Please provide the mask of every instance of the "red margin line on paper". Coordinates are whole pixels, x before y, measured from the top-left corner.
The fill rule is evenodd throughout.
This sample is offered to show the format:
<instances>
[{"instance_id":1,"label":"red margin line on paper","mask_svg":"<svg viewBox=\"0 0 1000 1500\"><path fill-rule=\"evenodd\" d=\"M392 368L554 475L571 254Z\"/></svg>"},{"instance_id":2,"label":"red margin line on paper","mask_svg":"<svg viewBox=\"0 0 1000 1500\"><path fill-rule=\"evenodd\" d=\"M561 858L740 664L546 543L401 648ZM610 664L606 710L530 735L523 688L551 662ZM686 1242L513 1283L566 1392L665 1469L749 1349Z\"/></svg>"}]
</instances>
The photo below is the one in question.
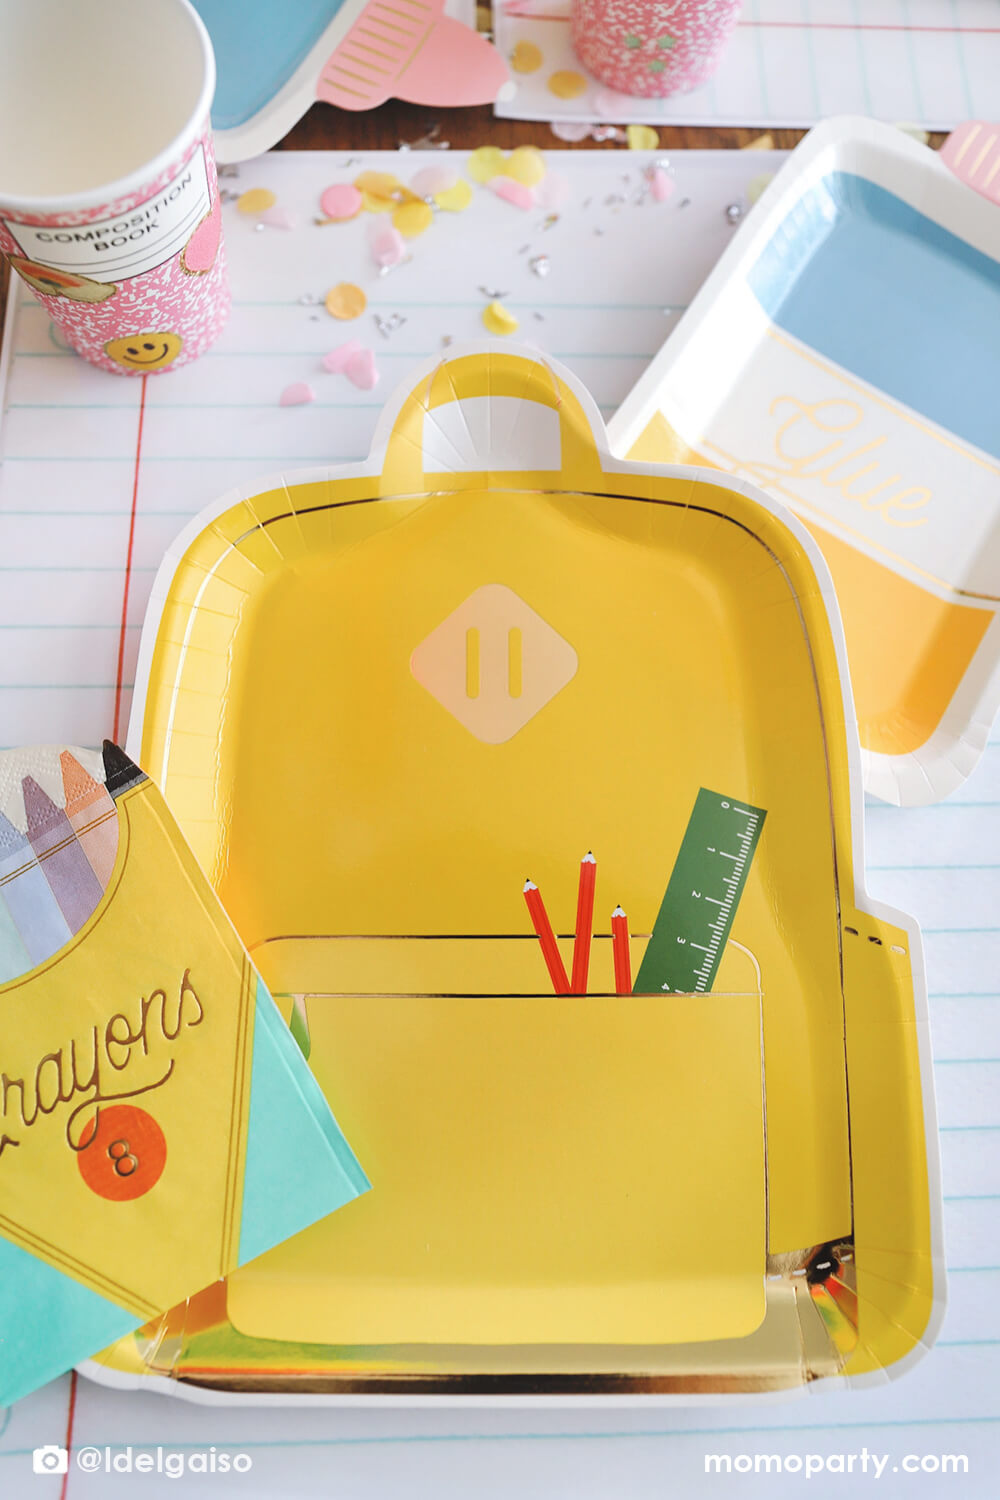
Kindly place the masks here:
<instances>
[{"instance_id":1,"label":"red margin line on paper","mask_svg":"<svg viewBox=\"0 0 1000 1500\"><path fill-rule=\"evenodd\" d=\"M66 1500L68 1490L69 1476L72 1471L73 1438L78 1376L75 1368L70 1373L70 1387L68 1404L66 1436L64 1445L69 1456L70 1462L63 1476L58 1500Z\"/></svg>"},{"instance_id":2,"label":"red margin line on paper","mask_svg":"<svg viewBox=\"0 0 1000 1500\"><path fill-rule=\"evenodd\" d=\"M118 653L112 738L115 743L119 744L119 737L124 661L137 506L137 501L148 374L141 377L141 388L128 539Z\"/></svg>"}]
</instances>

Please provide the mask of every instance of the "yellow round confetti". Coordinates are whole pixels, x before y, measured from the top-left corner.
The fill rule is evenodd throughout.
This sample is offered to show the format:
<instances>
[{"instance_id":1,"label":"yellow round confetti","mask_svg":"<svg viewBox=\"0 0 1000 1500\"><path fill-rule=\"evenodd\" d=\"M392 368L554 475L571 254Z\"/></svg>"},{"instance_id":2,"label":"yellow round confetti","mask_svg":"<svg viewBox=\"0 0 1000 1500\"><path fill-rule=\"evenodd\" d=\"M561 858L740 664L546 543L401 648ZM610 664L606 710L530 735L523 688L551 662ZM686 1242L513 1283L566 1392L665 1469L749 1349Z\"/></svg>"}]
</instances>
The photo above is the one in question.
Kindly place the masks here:
<instances>
[{"instance_id":1,"label":"yellow round confetti","mask_svg":"<svg viewBox=\"0 0 1000 1500\"><path fill-rule=\"evenodd\" d=\"M496 335L507 336L517 332L519 325L518 320L495 299L483 310L482 320L488 331Z\"/></svg>"},{"instance_id":2,"label":"yellow round confetti","mask_svg":"<svg viewBox=\"0 0 1000 1500\"><path fill-rule=\"evenodd\" d=\"M397 207L397 200L393 197L373 194L362 190L361 195L363 208L366 212L377 214L391 211Z\"/></svg>"},{"instance_id":3,"label":"yellow round confetti","mask_svg":"<svg viewBox=\"0 0 1000 1500\"><path fill-rule=\"evenodd\" d=\"M393 174L367 170L359 174L354 180L353 185L360 191L376 197L390 197L398 191L402 185L397 177Z\"/></svg>"},{"instance_id":4,"label":"yellow round confetti","mask_svg":"<svg viewBox=\"0 0 1000 1500\"><path fill-rule=\"evenodd\" d=\"M433 212L427 203L421 200L416 200L397 206L392 216L392 223L395 229L406 238L417 237L426 231L433 222Z\"/></svg>"},{"instance_id":5,"label":"yellow round confetti","mask_svg":"<svg viewBox=\"0 0 1000 1500\"><path fill-rule=\"evenodd\" d=\"M328 292L325 301L326 310L334 318L345 321L355 319L363 313L367 305L366 295L359 286L349 283L339 283Z\"/></svg>"},{"instance_id":6,"label":"yellow round confetti","mask_svg":"<svg viewBox=\"0 0 1000 1500\"><path fill-rule=\"evenodd\" d=\"M276 194L269 189L255 188L243 192L237 200L237 210L244 214L257 214L263 212L274 205L276 201Z\"/></svg>"},{"instance_id":7,"label":"yellow round confetti","mask_svg":"<svg viewBox=\"0 0 1000 1500\"><path fill-rule=\"evenodd\" d=\"M585 77L576 71L568 70L561 70L552 74L547 81L547 86L550 92L557 97L564 99L573 99L584 93L587 87L587 81Z\"/></svg>"},{"instance_id":8,"label":"yellow round confetti","mask_svg":"<svg viewBox=\"0 0 1000 1500\"><path fill-rule=\"evenodd\" d=\"M467 208L472 199L472 190L467 181L460 180L450 188L441 191L434 195L435 202L440 209L452 212L460 212Z\"/></svg>"},{"instance_id":9,"label":"yellow round confetti","mask_svg":"<svg viewBox=\"0 0 1000 1500\"><path fill-rule=\"evenodd\" d=\"M505 163L505 156L502 150L494 146L482 146L471 153L466 166L467 175L475 182L485 184L504 171Z\"/></svg>"},{"instance_id":10,"label":"yellow round confetti","mask_svg":"<svg viewBox=\"0 0 1000 1500\"><path fill-rule=\"evenodd\" d=\"M639 125L633 124L626 127L627 146L630 150L656 150L659 145L659 136L655 129L647 125Z\"/></svg>"},{"instance_id":11,"label":"yellow round confetti","mask_svg":"<svg viewBox=\"0 0 1000 1500\"><path fill-rule=\"evenodd\" d=\"M529 74L538 70L543 63L543 55L539 47L530 41L520 40L515 45L510 56L510 64L514 72L521 74Z\"/></svg>"},{"instance_id":12,"label":"yellow round confetti","mask_svg":"<svg viewBox=\"0 0 1000 1500\"><path fill-rule=\"evenodd\" d=\"M522 146L512 151L504 167L504 175L512 178L523 185L529 187L535 186L543 180L547 170L544 158L538 148L533 146Z\"/></svg>"}]
</instances>

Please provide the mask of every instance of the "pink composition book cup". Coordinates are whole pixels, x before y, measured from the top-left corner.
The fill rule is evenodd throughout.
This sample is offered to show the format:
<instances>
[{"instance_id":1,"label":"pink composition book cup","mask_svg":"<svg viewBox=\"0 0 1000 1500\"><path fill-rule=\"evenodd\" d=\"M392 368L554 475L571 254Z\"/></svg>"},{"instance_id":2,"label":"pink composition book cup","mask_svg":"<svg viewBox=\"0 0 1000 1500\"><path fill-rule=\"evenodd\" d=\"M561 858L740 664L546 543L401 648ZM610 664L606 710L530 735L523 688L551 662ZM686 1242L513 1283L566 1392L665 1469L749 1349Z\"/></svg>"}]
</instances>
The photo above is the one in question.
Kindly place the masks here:
<instances>
[{"instance_id":1,"label":"pink composition book cup","mask_svg":"<svg viewBox=\"0 0 1000 1500\"><path fill-rule=\"evenodd\" d=\"M743 0L571 0L572 43L581 62L596 78L618 92L638 97L661 97L693 90L711 76L719 62L724 45L736 25Z\"/></svg>"},{"instance_id":2,"label":"pink composition book cup","mask_svg":"<svg viewBox=\"0 0 1000 1500\"><path fill-rule=\"evenodd\" d=\"M0 250L41 302L66 342L89 362L116 374L147 374L175 368L198 357L222 331L230 306L209 114L215 83L215 63L207 31L188 0L0 0Z\"/></svg>"}]
</instances>

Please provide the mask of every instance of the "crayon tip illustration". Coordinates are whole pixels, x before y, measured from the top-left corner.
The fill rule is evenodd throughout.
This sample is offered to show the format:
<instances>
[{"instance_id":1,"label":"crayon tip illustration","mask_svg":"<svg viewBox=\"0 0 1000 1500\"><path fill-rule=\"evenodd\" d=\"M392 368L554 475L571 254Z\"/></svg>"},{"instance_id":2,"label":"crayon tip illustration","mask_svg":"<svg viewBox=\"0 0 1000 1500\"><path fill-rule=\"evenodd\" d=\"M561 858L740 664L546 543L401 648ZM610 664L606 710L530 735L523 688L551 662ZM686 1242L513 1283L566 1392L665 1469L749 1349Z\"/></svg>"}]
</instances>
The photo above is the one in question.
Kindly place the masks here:
<instances>
[{"instance_id":1,"label":"crayon tip illustration","mask_svg":"<svg viewBox=\"0 0 1000 1500\"><path fill-rule=\"evenodd\" d=\"M65 815L62 808L57 805L31 775L25 775L22 780L22 792L27 822L27 837L33 845L40 837L54 829Z\"/></svg>"},{"instance_id":2,"label":"crayon tip illustration","mask_svg":"<svg viewBox=\"0 0 1000 1500\"><path fill-rule=\"evenodd\" d=\"M60 762L67 812L75 805L89 800L101 790L101 784L96 781L69 750L62 750L60 754Z\"/></svg>"},{"instance_id":3,"label":"crayon tip illustration","mask_svg":"<svg viewBox=\"0 0 1000 1500\"><path fill-rule=\"evenodd\" d=\"M28 838L42 868L43 873L72 932L79 931L99 903L103 889L64 809L53 801L33 777L27 774L22 780L22 791L27 821Z\"/></svg>"},{"instance_id":4,"label":"crayon tip illustration","mask_svg":"<svg viewBox=\"0 0 1000 1500\"><path fill-rule=\"evenodd\" d=\"M63 750L60 755L67 817L103 889L107 888L116 860L118 848L118 819L115 804L105 785L94 778L69 750Z\"/></svg>"},{"instance_id":5,"label":"crayon tip illustration","mask_svg":"<svg viewBox=\"0 0 1000 1500\"><path fill-rule=\"evenodd\" d=\"M0 811L0 861L18 853L26 847L28 843L26 836Z\"/></svg>"},{"instance_id":6,"label":"crayon tip illustration","mask_svg":"<svg viewBox=\"0 0 1000 1500\"><path fill-rule=\"evenodd\" d=\"M108 739L104 739L102 751L105 773L105 781L108 792L115 798L137 782L147 779L145 774L130 758L125 751Z\"/></svg>"},{"instance_id":7,"label":"crayon tip illustration","mask_svg":"<svg viewBox=\"0 0 1000 1500\"><path fill-rule=\"evenodd\" d=\"M17 931L19 941L27 952L32 965L42 963L67 942L71 935L69 924L36 858L28 838L0 811L0 874L3 878L2 899Z\"/></svg>"},{"instance_id":8,"label":"crayon tip illustration","mask_svg":"<svg viewBox=\"0 0 1000 1500\"><path fill-rule=\"evenodd\" d=\"M591 850L589 851L582 857L581 863L590 864L596 864L596 860Z\"/></svg>"}]
</instances>

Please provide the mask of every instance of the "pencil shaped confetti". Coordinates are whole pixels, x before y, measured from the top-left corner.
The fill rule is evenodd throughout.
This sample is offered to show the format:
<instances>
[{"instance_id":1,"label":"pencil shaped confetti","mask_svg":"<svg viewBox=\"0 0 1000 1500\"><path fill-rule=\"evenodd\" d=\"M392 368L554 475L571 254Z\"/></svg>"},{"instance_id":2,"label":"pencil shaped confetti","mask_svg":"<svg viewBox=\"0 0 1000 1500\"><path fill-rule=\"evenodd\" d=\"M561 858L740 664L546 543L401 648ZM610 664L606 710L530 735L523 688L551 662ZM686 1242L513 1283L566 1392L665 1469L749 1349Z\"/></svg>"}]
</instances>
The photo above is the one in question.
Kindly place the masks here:
<instances>
[{"instance_id":1,"label":"pencil shaped confetti","mask_svg":"<svg viewBox=\"0 0 1000 1500\"><path fill-rule=\"evenodd\" d=\"M619 904L613 912L611 920L613 948L615 990L618 995L631 994L632 988L629 929L627 915Z\"/></svg>"},{"instance_id":2,"label":"pencil shaped confetti","mask_svg":"<svg viewBox=\"0 0 1000 1500\"><path fill-rule=\"evenodd\" d=\"M34 965L41 963L67 942L71 935L69 926L42 871L26 836L0 812L0 893L17 927L21 939Z\"/></svg>"},{"instance_id":3,"label":"pencil shaped confetti","mask_svg":"<svg viewBox=\"0 0 1000 1500\"><path fill-rule=\"evenodd\" d=\"M100 901L102 888L77 838L64 810L55 803L33 777L29 775L23 778L22 787L27 823L27 836L72 933L81 928Z\"/></svg>"},{"instance_id":4,"label":"pencil shaped confetti","mask_svg":"<svg viewBox=\"0 0 1000 1500\"><path fill-rule=\"evenodd\" d=\"M581 861L579 877L577 912L573 956L571 988L573 993L582 994L587 993L592 935L596 876L596 861L592 852L588 852Z\"/></svg>"},{"instance_id":5,"label":"pencil shaped confetti","mask_svg":"<svg viewBox=\"0 0 1000 1500\"><path fill-rule=\"evenodd\" d=\"M536 933L555 993L560 994L570 994L570 984L540 892L534 882L528 879L523 888L524 898Z\"/></svg>"},{"instance_id":6,"label":"pencil shaped confetti","mask_svg":"<svg viewBox=\"0 0 1000 1500\"><path fill-rule=\"evenodd\" d=\"M94 779L69 751L62 751L60 757L65 796L66 815L103 890L107 887L115 862L118 846L118 818L114 801L103 784Z\"/></svg>"}]
</instances>

